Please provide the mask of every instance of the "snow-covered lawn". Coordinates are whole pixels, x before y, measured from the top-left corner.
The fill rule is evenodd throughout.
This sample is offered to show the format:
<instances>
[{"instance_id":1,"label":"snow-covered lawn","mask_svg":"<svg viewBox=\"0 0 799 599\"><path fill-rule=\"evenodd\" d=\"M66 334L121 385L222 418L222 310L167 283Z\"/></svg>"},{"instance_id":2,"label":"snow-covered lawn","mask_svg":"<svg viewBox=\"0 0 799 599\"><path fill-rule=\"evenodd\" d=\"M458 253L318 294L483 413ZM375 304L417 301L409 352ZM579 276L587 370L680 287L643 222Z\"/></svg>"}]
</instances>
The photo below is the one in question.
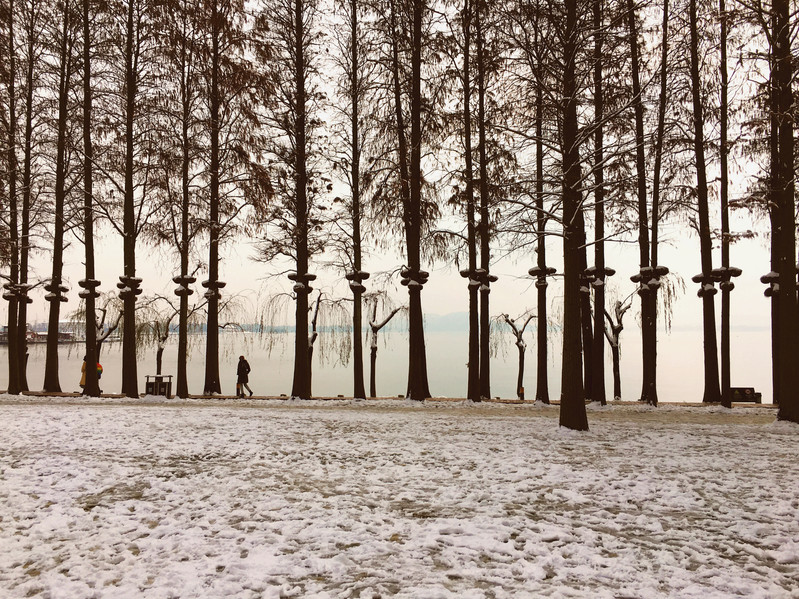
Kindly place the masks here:
<instances>
[{"instance_id":1,"label":"snow-covered lawn","mask_svg":"<svg viewBox=\"0 0 799 599\"><path fill-rule=\"evenodd\" d=\"M105 402L0 398L0 596L65 598L192 597L584 597L589 598L724 597L799 598L799 426L774 422L775 412L764 408L715 409L620 407L591 411L589 433L574 433L557 427L557 408L453 403L357 402Z\"/></svg>"}]
</instances>

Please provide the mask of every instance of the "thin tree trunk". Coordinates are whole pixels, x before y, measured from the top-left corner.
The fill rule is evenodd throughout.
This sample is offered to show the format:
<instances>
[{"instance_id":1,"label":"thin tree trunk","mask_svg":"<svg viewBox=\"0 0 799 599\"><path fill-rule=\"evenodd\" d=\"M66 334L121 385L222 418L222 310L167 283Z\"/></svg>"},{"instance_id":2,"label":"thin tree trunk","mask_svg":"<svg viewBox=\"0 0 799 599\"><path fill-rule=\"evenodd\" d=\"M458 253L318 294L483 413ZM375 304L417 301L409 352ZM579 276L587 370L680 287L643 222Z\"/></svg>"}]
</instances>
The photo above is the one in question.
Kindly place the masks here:
<instances>
[{"instance_id":1,"label":"thin tree trunk","mask_svg":"<svg viewBox=\"0 0 799 599\"><path fill-rule=\"evenodd\" d=\"M588 268L587 257L587 238L585 230L585 222L582 204L576 215L578 228L580 232L580 277L581 281L580 292L581 332L583 359L583 383L584 399L591 401L593 397L593 384L592 373L593 323L591 314L590 289L587 285L587 272Z\"/></svg>"},{"instance_id":2,"label":"thin tree trunk","mask_svg":"<svg viewBox=\"0 0 799 599\"><path fill-rule=\"evenodd\" d=\"M408 395L411 399L422 401L430 396L428 380L422 306L421 301L421 290L427 278L427 273L421 271L421 199L421 136L422 99L421 92L421 57L423 13L425 9L425 0L413 0L413 46L411 54L411 100L410 104L411 126L410 161L410 196L409 209L406 214L407 228L407 244L408 259L407 284L409 291L409 368Z\"/></svg>"},{"instance_id":3,"label":"thin tree trunk","mask_svg":"<svg viewBox=\"0 0 799 599\"><path fill-rule=\"evenodd\" d=\"M729 184L728 169L728 96L727 47L727 18L725 0L719 0L720 26L720 137L720 187L722 239L721 244L721 262L725 273L729 273L730 257L728 194ZM728 284L721 284L721 402L724 407L731 408L730 343L730 288Z\"/></svg>"},{"instance_id":4,"label":"thin tree trunk","mask_svg":"<svg viewBox=\"0 0 799 599\"><path fill-rule=\"evenodd\" d=\"M373 308L372 317L370 322L371 336L371 344L370 349L371 357L370 364L371 368L370 373L370 397L376 397L376 362L378 350L378 333L397 313L400 309L396 308L390 312L388 316L379 325L376 321L377 313L377 301L376 299Z\"/></svg>"},{"instance_id":5,"label":"thin tree trunk","mask_svg":"<svg viewBox=\"0 0 799 599\"><path fill-rule=\"evenodd\" d=\"M59 345L59 327L61 304L66 298L63 294L62 285L64 237L64 217L66 166L67 127L69 94L71 73L71 45L68 40L70 33L70 9L66 4L63 8L63 25L59 56L59 78L56 165L54 194L55 198L54 214L53 261L48 291L49 310L44 382L43 388L45 392L60 393L58 343Z\"/></svg>"},{"instance_id":6,"label":"thin tree trunk","mask_svg":"<svg viewBox=\"0 0 799 599\"><path fill-rule=\"evenodd\" d=\"M181 101L182 105L181 128L181 193L180 256L180 277L179 282L182 287L179 303L178 326L178 345L176 391L177 397L184 398L189 396L187 367L188 351L188 326L189 306L188 295L193 292L187 286L194 281L194 277L190 277L188 272L189 264L190 242L189 228L191 146L189 126L191 117L191 80L189 62L189 52L185 35L187 29L186 22L186 8L184 4L181 11L184 35L181 39Z\"/></svg>"},{"instance_id":7,"label":"thin tree trunk","mask_svg":"<svg viewBox=\"0 0 799 599\"><path fill-rule=\"evenodd\" d=\"M19 384L21 392L29 389L27 379L27 306L30 300L27 295L30 245L30 214L32 206L33 130L34 102L34 58L36 33L36 20L37 8L35 3L29 6L27 29L27 47L28 57L26 73L25 115L23 178L21 226L19 276L20 292L18 310L18 329L17 348L19 371Z\"/></svg>"},{"instance_id":8,"label":"thin tree trunk","mask_svg":"<svg viewBox=\"0 0 799 599\"><path fill-rule=\"evenodd\" d=\"M136 273L135 247L136 243L134 192L134 127L136 116L136 109L138 78L135 69L135 37L138 33L134 28L135 10L135 0L128 0L126 43L125 88L125 172L123 222L124 238L123 243L124 277L119 277L123 287L120 295L123 300L125 318L123 322L122 349L122 395L133 398L138 397L137 363L136 350L136 292L138 288Z\"/></svg>"},{"instance_id":9,"label":"thin tree trunk","mask_svg":"<svg viewBox=\"0 0 799 599\"><path fill-rule=\"evenodd\" d=\"M594 211L595 223L595 237L594 256L596 281L594 285L593 341L592 356L592 388L591 399L603 405L607 403L605 388L605 338L604 334L605 288L604 220L605 216L604 203L605 199L604 178L604 137L603 114L604 110L603 69L603 9L602 0L593 0L594 37L594 119L595 125L593 167L595 207Z\"/></svg>"},{"instance_id":10,"label":"thin tree trunk","mask_svg":"<svg viewBox=\"0 0 799 599\"><path fill-rule=\"evenodd\" d=\"M372 318L370 323L371 333L370 356L370 388L369 397L372 398L376 397L376 363L378 348L377 330L374 325L376 320L377 308L377 301L375 301L373 309Z\"/></svg>"},{"instance_id":11,"label":"thin tree trunk","mask_svg":"<svg viewBox=\"0 0 799 599\"><path fill-rule=\"evenodd\" d=\"M464 103L464 147L465 169L464 173L466 200L468 264L469 325L467 399L480 402L480 325L479 320L477 266L477 241L476 237L472 131L471 92L471 38L472 0L465 0L463 10L463 28L464 40L462 80Z\"/></svg>"},{"instance_id":12,"label":"thin tree trunk","mask_svg":"<svg viewBox=\"0 0 799 599\"><path fill-rule=\"evenodd\" d=\"M486 8L483 0L476 0L476 34L478 73L477 81L478 87L478 120L480 191L480 221L479 226L480 248L480 263L482 282L480 289L480 396L487 399L491 398L490 383L490 303L489 299L491 278L490 271L490 216L489 212L490 200L489 194L487 142L486 136L487 122L485 105L486 89L486 64L483 22L483 15Z\"/></svg>"},{"instance_id":13,"label":"thin tree trunk","mask_svg":"<svg viewBox=\"0 0 799 599\"><path fill-rule=\"evenodd\" d=\"M91 52L92 42L90 27L90 0L82 0L83 16L83 111L84 195L83 213L84 221L85 253L85 278L82 282L84 289L80 294L85 300L86 350L86 363L87 363L84 393L89 396L95 397L100 395L99 383L95 365L98 361L99 349L97 345L95 300L98 295L96 288L99 284L95 279L93 192L93 171L94 157L91 133L91 126L93 117L92 108Z\"/></svg>"},{"instance_id":14,"label":"thin tree trunk","mask_svg":"<svg viewBox=\"0 0 799 599\"><path fill-rule=\"evenodd\" d=\"M219 216L220 154L219 150L220 134L220 113L221 101L219 88L220 66L220 42L219 38L222 34L220 30L219 21L223 17L219 13L218 0L212 0L211 58L210 123L210 190L209 201L210 205L209 224L209 278L204 284L208 289L206 295L208 302L206 341L206 363L204 389L204 394L221 393L219 370L219 285L218 279L219 255L219 232L220 227Z\"/></svg>"},{"instance_id":15,"label":"thin tree trunk","mask_svg":"<svg viewBox=\"0 0 799 599\"><path fill-rule=\"evenodd\" d=\"M362 296L364 289L362 282L365 273L361 273L362 261L361 219L360 169L361 155L359 121L361 117L359 100L361 83L359 75L360 62L359 47L358 0L351 0L350 7L351 15L351 59L352 79L350 83L352 108L351 121L352 151L351 179L352 185L353 251L354 278L351 284L354 299L353 316L353 358L354 362L353 375L353 398L365 398L363 363L363 318L362 314L363 306Z\"/></svg>"},{"instance_id":16,"label":"thin tree trunk","mask_svg":"<svg viewBox=\"0 0 799 599\"><path fill-rule=\"evenodd\" d=\"M771 109L770 114L770 159L771 169L769 185L768 207L771 233L770 238L770 272L777 273L779 260L779 238L780 226L777 205L778 198L776 192L777 186L776 169L779 162L779 109L777 97L777 71L776 52L772 41L770 60L770 74L769 89ZM769 291L771 299L771 335L772 357L772 400L774 404L779 404L780 385L779 380L780 349L781 343L779 316L779 293L774 293L773 286ZM772 10L771 19L772 30L777 31L777 12Z\"/></svg>"},{"instance_id":17,"label":"thin tree trunk","mask_svg":"<svg viewBox=\"0 0 799 599\"><path fill-rule=\"evenodd\" d=\"M660 206L661 171L664 146L666 109L668 97L668 59L669 19L669 0L663 0L661 56L660 87L657 128L655 146L655 157L653 181L651 229L651 265L657 278L669 271L665 268L659 265L658 254ZM657 294L660 286L656 284L651 290L650 306L651 328L649 335L649 347L647 351L647 356L650 361L650 382L648 398L653 405L657 405L658 400L657 389Z\"/></svg>"},{"instance_id":18,"label":"thin tree trunk","mask_svg":"<svg viewBox=\"0 0 799 599\"><path fill-rule=\"evenodd\" d=\"M8 57L8 110L9 114L8 137L8 168L9 214L10 278L8 285L8 292L2 296L9 302L7 319L8 339L8 394L18 394L21 389L19 377L19 353L15 351L18 341L18 299L16 286L19 282L19 242L17 188L18 164L16 150L17 117L16 112L16 57L14 19L16 13L14 0L9 0L7 19Z\"/></svg>"},{"instance_id":19,"label":"thin tree trunk","mask_svg":"<svg viewBox=\"0 0 799 599\"><path fill-rule=\"evenodd\" d=\"M711 274L712 268L712 244L709 218L708 195L704 141L704 126L703 107L701 102L698 48L697 13L696 0L690 0L689 11L691 80L694 130L694 147L697 175L697 192L701 262L702 266L702 288L705 374L703 402L719 402L721 398L719 383L718 352L716 333L714 295L716 291L712 284Z\"/></svg>"},{"instance_id":20,"label":"thin tree trunk","mask_svg":"<svg viewBox=\"0 0 799 599\"><path fill-rule=\"evenodd\" d=\"M536 181L535 188L536 216L537 248L537 270L538 274L536 283L537 293L537 382L535 399L545 404L550 404L548 385L548 372L547 368L548 358L547 281L548 268L546 264L546 217L544 213L543 114L543 94L542 67L539 63L536 74L536 92L535 115L536 145ZM537 30L535 36L536 48L539 42Z\"/></svg>"}]
</instances>

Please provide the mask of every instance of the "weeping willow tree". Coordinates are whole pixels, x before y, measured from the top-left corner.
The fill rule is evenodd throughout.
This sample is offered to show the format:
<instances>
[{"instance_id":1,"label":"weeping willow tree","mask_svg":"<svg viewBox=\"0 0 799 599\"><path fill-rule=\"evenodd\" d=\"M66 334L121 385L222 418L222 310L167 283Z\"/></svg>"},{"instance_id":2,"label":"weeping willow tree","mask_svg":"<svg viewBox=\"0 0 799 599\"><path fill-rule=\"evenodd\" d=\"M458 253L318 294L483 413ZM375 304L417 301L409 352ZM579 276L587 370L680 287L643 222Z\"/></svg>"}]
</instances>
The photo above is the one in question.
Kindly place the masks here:
<instances>
[{"instance_id":1,"label":"weeping willow tree","mask_svg":"<svg viewBox=\"0 0 799 599\"><path fill-rule=\"evenodd\" d=\"M315 290L315 297L311 298L307 310L307 320L308 326L304 336L307 343L307 360L305 365L308 375L308 398L311 398L314 357L321 364L348 365L352 355L352 316L348 306L352 301L335 297L331 292ZM292 308L296 309L296 292L272 294L258 301L260 307L258 329L260 341L270 355L274 352L282 353L288 343L304 333L290 324Z\"/></svg>"},{"instance_id":2,"label":"weeping willow tree","mask_svg":"<svg viewBox=\"0 0 799 599\"><path fill-rule=\"evenodd\" d=\"M142 297L141 301L137 320L140 324L137 328L137 346L142 348L139 353L154 346L156 350L156 375L162 375L162 358L168 339L176 332L182 309L183 297L176 300L163 296ZM207 299L202 299L187 307L185 318L187 329L199 327L205 322L205 312L208 303ZM195 335L186 335L185 356L186 361L193 342L199 343L203 340L201 336ZM227 306L232 300L227 298L220 308L223 315L228 311ZM188 391L182 394L178 392L179 397L188 396Z\"/></svg>"}]
</instances>

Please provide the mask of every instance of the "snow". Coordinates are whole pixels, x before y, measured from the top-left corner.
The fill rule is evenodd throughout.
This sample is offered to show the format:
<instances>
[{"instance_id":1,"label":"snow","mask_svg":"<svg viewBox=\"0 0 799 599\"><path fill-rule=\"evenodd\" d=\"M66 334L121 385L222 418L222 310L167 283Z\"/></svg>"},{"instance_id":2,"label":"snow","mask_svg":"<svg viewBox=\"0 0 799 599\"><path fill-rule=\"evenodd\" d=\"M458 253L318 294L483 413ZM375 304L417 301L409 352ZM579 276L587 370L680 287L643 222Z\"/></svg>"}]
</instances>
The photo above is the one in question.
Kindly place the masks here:
<instances>
[{"instance_id":1,"label":"snow","mask_svg":"<svg viewBox=\"0 0 799 599\"><path fill-rule=\"evenodd\" d=\"M0 400L0 596L62 599L112 597L401 597L794 598L799 597L799 426L775 421L775 411L764 406L733 409L631 406L590 407L587 434L558 428L556 407L458 402L361 401L142 400L38 399L3 396Z\"/></svg>"}]
</instances>

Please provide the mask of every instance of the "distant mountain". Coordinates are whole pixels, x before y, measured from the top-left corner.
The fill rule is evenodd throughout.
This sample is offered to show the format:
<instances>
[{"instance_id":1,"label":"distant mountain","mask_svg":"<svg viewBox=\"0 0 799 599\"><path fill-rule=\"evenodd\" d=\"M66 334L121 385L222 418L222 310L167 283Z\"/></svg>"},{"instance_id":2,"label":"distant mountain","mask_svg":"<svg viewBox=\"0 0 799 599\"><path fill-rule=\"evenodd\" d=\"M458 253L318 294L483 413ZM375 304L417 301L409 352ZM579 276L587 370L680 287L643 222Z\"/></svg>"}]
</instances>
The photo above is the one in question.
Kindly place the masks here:
<instances>
[{"instance_id":1,"label":"distant mountain","mask_svg":"<svg viewBox=\"0 0 799 599\"><path fill-rule=\"evenodd\" d=\"M442 315L434 314L425 314L425 331L435 332L468 331L468 312L454 312Z\"/></svg>"}]
</instances>

